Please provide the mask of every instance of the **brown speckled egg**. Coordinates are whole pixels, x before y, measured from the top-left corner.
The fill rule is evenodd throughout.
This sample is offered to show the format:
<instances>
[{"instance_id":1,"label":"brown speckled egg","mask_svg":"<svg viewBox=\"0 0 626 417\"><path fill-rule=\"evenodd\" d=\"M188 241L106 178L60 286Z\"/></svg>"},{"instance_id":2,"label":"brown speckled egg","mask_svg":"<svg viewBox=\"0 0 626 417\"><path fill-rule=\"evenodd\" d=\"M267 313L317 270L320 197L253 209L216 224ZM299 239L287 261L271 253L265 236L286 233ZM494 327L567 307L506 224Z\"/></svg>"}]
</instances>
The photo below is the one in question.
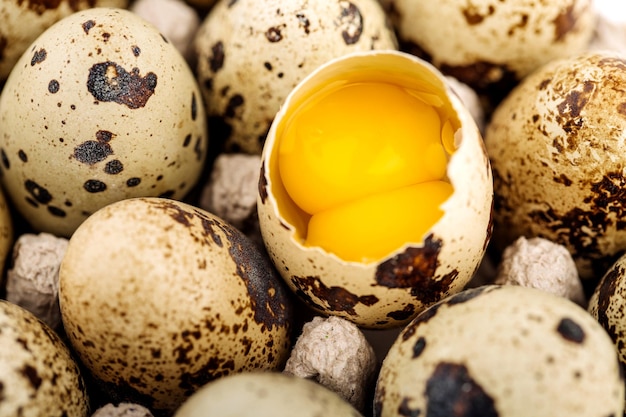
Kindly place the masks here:
<instances>
[{"instance_id":1,"label":"brown speckled egg","mask_svg":"<svg viewBox=\"0 0 626 417\"><path fill-rule=\"evenodd\" d=\"M622 255L616 261L608 270L602 278L592 294L589 301L588 308L589 313L597 320L608 333L613 341L619 356L622 366L626 366L626 323L624 320L624 313L626 306L626 255Z\"/></svg>"},{"instance_id":2,"label":"brown speckled egg","mask_svg":"<svg viewBox=\"0 0 626 417\"><path fill-rule=\"evenodd\" d=\"M626 100L622 92L626 79L626 60L616 54L590 53L552 62L536 71L525 79L496 110L486 131L485 142L492 164L495 191L494 236L495 247L504 248L520 236L546 238L567 247L575 260L582 278L600 278L619 254L626 249L626 230L623 223L626 207L623 191L626 180L624 173L626 146L624 135L626 131Z\"/></svg>"},{"instance_id":3,"label":"brown speckled egg","mask_svg":"<svg viewBox=\"0 0 626 417\"><path fill-rule=\"evenodd\" d=\"M108 203L135 196L165 196L176 199L184 197L198 179L206 157L207 135L202 98L193 74L180 54L154 27L129 11L110 8L92 8L66 17L45 31L24 54L9 77L0 98L0 163L3 185L18 211L38 231L69 236L87 216Z\"/></svg>"},{"instance_id":4,"label":"brown speckled egg","mask_svg":"<svg viewBox=\"0 0 626 417\"><path fill-rule=\"evenodd\" d=\"M247 370L275 370L283 366L289 353L291 305L288 293L265 255L247 237L214 215L189 205L172 200L152 197L128 199L106 206L89 217L72 236L60 268L59 294L62 319L69 339L82 361L104 388L120 400L136 402L156 412L171 412L199 387L215 378Z\"/></svg>"},{"instance_id":5,"label":"brown speckled egg","mask_svg":"<svg viewBox=\"0 0 626 417\"><path fill-rule=\"evenodd\" d=\"M291 89L310 72L328 60L351 52L397 48L395 34L387 22L386 16L377 0L296 0L292 1L222 0L217 2L202 24L195 41L198 58L197 77L207 103L207 111L214 124L210 124L212 137L228 150L239 150L250 153L260 154L271 122Z\"/></svg>"},{"instance_id":6,"label":"brown speckled egg","mask_svg":"<svg viewBox=\"0 0 626 417\"><path fill-rule=\"evenodd\" d=\"M485 286L458 293L425 310L401 332L383 362L376 387L375 400L375 417L408 416L454 416L513 417L529 416L546 417L573 415L582 417L621 416L624 408L624 380L613 344L604 330L585 310L569 300L535 289L517 286Z\"/></svg>"},{"instance_id":7,"label":"brown speckled egg","mask_svg":"<svg viewBox=\"0 0 626 417\"><path fill-rule=\"evenodd\" d=\"M127 0L76 0L41 1L1 0L0 5L0 20L2 24L0 28L0 83L7 78L11 70L20 57L34 40L49 27L57 21L78 11L93 7L112 7L125 8L128 4Z\"/></svg>"},{"instance_id":8,"label":"brown speckled egg","mask_svg":"<svg viewBox=\"0 0 626 417\"><path fill-rule=\"evenodd\" d=\"M0 415L7 416L87 417L89 409L87 393L78 366L67 347L56 333L31 313L20 307L4 300L0 300Z\"/></svg>"},{"instance_id":9,"label":"brown speckled egg","mask_svg":"<svg viewBox=\"0 0 626 417\"><path fill-rule=\"evenodd\" d=\"M400 327L408 322L427 306L462 289L476 272L491 236L491 211L493 194L490 164L478 129L470 114L446 83L440 72L426 62L408 54L395 51L372 51L352 54L329 61L311 74L292 91L274 120L263 151L259 186L258 213L264 243L281 276L299 297L320 313L338 315L363 327L374 328ZM371 135L360 127L367 120L359 115L368 108L352 109L360 103L370 103L365 97L344 104L328 114L347 134L316 147L322 154L324 149L353 150L337 158L333 150L327 154L334 160L310 164L325 180L298 185L297 181L305 177L303 164L290 173L282 170L283 152L290 142L287 130L293 117L327 92L345 85L355 88L369 84L381 87L387 86L411 97L402 96L408 107L422 103L420 108L433 113L436 125L436 139L431 146L445 147L450 154L440 167L446 183L451 186L451 195L436 201L430 192L421 199L425 208L431 206L442 214L418 234L413 234L408 240L400 239L374 256L347 257L323 245L308 242L313 218L295 200L290 190L301 189L321 197L335 192L334 187L341 181L331 176L348 166L341 182L354 180L365 188L369 182L387 184L386 177L378 177L372 172L385 172L388 166L405 166L409 168L398 178L413 176L429 159L429 148L417 146L423 126L408 128L408 152L396 147L395 133L374 125L370 132L384 131ZM321 236L331 239L336 236L348 248L357 244L364 249L378 245L387 229L414 230L412 220L423 216L421 208L410 209L405 223L396 221L396 213L403 210L406 200L389 200L369 215L344 216L346 229L342 220ZM370 116L384 124L388 118L407 109L393 100L375 111L386 110L386 117ZM364 189L372 199L391 194ZM366 152L372 161L385 161L373 164L357 158ZM316 142L317 121L313 126L311 144ZM352 207L353 200L344 202L344 207ZM351 193L352 185L344 190ZM343 118L350 121L345 127ZM397 190L408 189L399 185Z\"/></svg>"},{"instance_id":10,"label":"brown speckled egg","mask_svg":"<svg viewBox=\"0 0 626 417\"><path fill-rule=\"evenodd\" d=\"M359 412L339 395L318 383L314 381L283 373L273 372L253 372L230 375L205 385L187 400L175 413L175 417L198 417L221 416L256 417L290 417L294 416L305 417L362 417Z\"/></svg>"},{"instance_id":11,"label":"brown speckled egg","mask_svg":"<svg viewBox=\"0 0 626 417\"><path fill-rule=\"evenodd\" d=\"M453 76L479 90L499 95L534 69L551 60L584 50L591 39L595 25L595 16L591 0L474 0L470 2L465 0L418 1L407 0L381 0L394 23L403 49L428 59L445 73Z\"/></svg>"}]
</instances>

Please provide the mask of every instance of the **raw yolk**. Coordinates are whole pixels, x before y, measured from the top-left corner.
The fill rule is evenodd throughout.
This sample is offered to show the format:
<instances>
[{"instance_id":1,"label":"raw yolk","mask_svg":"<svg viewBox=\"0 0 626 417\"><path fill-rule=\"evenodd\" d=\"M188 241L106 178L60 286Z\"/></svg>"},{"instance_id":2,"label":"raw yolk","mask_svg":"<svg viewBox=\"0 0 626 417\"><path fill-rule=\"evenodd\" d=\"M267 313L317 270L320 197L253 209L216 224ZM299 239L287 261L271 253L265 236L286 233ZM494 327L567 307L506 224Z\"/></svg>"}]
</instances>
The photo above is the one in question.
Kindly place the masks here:
<instances>
[{"instance_id":1,"label":"raw yolk","mask_svg":"<svg viewBox=\"0 0 626 417\"><path fill-rule=\"evenodd\" d=\"M305 241L305 245L321 247L345 260L362 262L379 259L407 242L421 241L423 234L444 214L438 207L452 194L452 186L444 180L448 155L442 143L442 134L449 136L450 124L442 126L438 114L434 108L409 91L393 84L372 82L347 84L311 98L292 114L285 127L278 150L278 165L285 189L295 204L311 216Z\"/></svg>"}]
</instances>

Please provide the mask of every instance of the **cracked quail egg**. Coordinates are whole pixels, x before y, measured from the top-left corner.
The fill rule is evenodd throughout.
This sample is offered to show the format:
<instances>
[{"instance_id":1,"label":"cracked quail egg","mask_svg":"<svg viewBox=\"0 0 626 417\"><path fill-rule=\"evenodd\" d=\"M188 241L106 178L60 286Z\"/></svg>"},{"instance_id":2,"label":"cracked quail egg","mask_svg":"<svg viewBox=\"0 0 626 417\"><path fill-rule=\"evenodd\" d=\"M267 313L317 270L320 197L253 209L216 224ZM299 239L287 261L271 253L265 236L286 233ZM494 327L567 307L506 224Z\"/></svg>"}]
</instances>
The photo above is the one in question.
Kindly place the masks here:
<instances>
[{"instance_id":1,"label":"cracked quail egg","mask_svg":"<svg viewBox=\"0 0 626 417\"><path fill-rule=\"evenodd\" d=\"M337 315L365 327L380 328L403 326L428 305L462 289L476 272L490 238L493 191L490 165L477 127L469 112L452 92L440 72L426 62L408 54L392 51L372 51L352 54L332 60L312 73L292 91L274 120L264 147L259 185L258 212L263 240L277 269L293 291L318 312Z\"/></svg>"},{"instance_id":2,"label":"cracked quail egg","mask_svg":"<svg viewBox=\"0 0 626 417\"><path fill-rule=\"evenodd\" d=\"M177 199L183 198L199 178L206 156L207 144L206 122L202 98L193 74L180 54L152 25L127 10L111 8L92 8L68 16L47 29L22 56L11 73L0 97L0 166L2 170L2 184L17 210L37 231L69 236L84 219L104 205L125 198L140 196L165 196Z\"/></svg>"},{"instance_id":3,"label":"cracked quail egg","mask_svg":"<svg viewBox=\"0 0 626 417\"><path fill-rule=\"evenodd\" d=\"M376 417L433 416L523 417L530 414L537 417L567 416L622 416L624 408L624 382L622 370L611 340L602 327L582 308L569 300L538 289L518 286L483 286L458 293L432 306L419 315L402 330L383 361L376 387L374 408Z\"/></svg>"},{"instance_id":4,"label":"cracked quail egg","mask_svg":"<svg viewBox=\"0 0 626 417\"><path fill-rule=\"evenodd\" d=\"M289 356L292 312L291 296L264 253L242 233L211 213L178 201L153 197L142 197L118 201L99 210L82 223L71 237L59 271L59 297L62 320L68 337L79 357L98 383L117 400L139 403L156 413L169 414L198 388L211 380L230 374L251 370L279 370Z\"/></svg>"},{"instance_id":5,"label":"cracked quail egg","mask_svg":"<svg viewBox=\"0 0 626 417\"><path fill-rule=\"evenodd\" d=\"M621 56L610 52L581 54L552 62L532 73L496 108L485 134L485 142L492 165L495 192L494 239L495 247L504 248L520 236L545 238L565 246L572 254L582 279L599 279L626 247L626 231L623 220L626 213L626 201L622 193L626 183L625 164L626 101L623 91L626 80L626 60Z\"/></svg>"},{"instance_id":6,"label":"cracked quail egg","mask_svg":"<svg viewBox=\"0 0 626 417\"><path fill-rule=\"evenodd\" d=\"M285 2L281 0L220 0L211 10L198 31L195 42L198 57L197 76L207 104L212 138L227 150L260 154L273 117L292 88L311 71L328 60L351 52L397 48L396 38L392 28L388 25L386 16L377 0L294 0Z\"/></svg>"}]
</instances>

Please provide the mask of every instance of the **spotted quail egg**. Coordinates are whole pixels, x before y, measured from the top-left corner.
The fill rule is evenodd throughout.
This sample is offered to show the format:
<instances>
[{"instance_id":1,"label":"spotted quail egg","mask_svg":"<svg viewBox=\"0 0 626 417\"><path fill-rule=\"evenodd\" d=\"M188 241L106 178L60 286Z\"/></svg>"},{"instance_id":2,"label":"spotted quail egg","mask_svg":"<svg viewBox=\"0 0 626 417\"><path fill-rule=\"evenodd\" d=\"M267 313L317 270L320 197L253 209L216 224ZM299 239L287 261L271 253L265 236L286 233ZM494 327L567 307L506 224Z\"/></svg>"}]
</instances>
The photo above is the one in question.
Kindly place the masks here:
<instances>
[{"instance_id":1,"label":"spotted quail egg","mask_svg":"<svg viewBox=\"0 0 626 417\"><path fill-rule=\"evenodd\" d=\"M325 416L330 417L358 417L362 415L339 395L314 381L279 372L251 372L231 375L209 383L201 388L184 403L176 412L174 417L198 417L221 416L256 417L290 417L294 416L307 417Z\"/></svg>"},{"instance_id":2,"label":"spotted quail egg","mask_svg":"<svg viewBox=\"0 0 626 417\"><path fill-rule=\"evenodd\" d=\"M11 70L19 58L33 41L50 26L59 20L77 11L92 7L112 7L125 8L128 4L128 0L71 0L41 1L2 0L0 4L0 20L2 24L0 28L0 83L7 78Z\"/></svg>"},{"instance_id":3,"label":"spotted quail egg","mask_svg":"<svg viewBox=\"0 0 626 417\"><path fill-rule=\"evenodd\" d=\"M290 295L263 252L238 230L208 212L178 201L153 197L138 197L115 202L99 210L82 223L71 237L59 270L59 296L62 319L68 338L82 361L105 392L112 392L117 400L139 403L156 413L170 413L198 388L213 379L248 370L276 370L283 366L289 354L292 310Z\"/></svg>"},{"instance_id":4,"label":"spotted quail egg","mask_svg":"<svg viewBox=\"0 0 626 417\"><path fill-rule=\"evenodd\" d=\"M91 8L68 16L47 29L22 56L11 73L0 97L0 166L3 172L2 183L19 213L38 231L69 236L87 216L108 203L135 196L166 196L180 200L198 180L206 155L207 135L202 98L193 74L180 54L152 25L127 10L111 8Z\"/></svg>"},{"instance_id":5,"label":"spotted quail egg","mask_svg":"<svg viewBox=\"0 0 626 417\"><path fill-rule=\"evenodd\" d=\"M9 416L87 417L89 409L87 392L78 366L67 347L55 332L31 313L21 307L4 300L0 300L0 416Z\"/></svg>"},{"instance_id":6,"label":"spotted quail egg","mask_svg":"<svg viewBox=\"0 0 626 417\"><path fill-rule=\"evenodd\" d=\"M531 415L538 417L567 416L622 416L624 408L624 385L623 374L611 339L597 321L582 308L569 300L538 289L516 286L483 286L458 293L432 306L419 315L400 333L382 364L375 391L375 417L406 416L450 416L519 417Z\"/></svg>"},{"instance_id":7,"label":"spotted quail egg","mask_svg":"<svg viewBox=\"0 0 626 417\"><path fill-rule=\"evenodd\" d=\"M258 212L263 241L280 274L296 294L318 312L341 316L363 327L381 328L398 327L407 323L426 306L462 289L475 273L482 259L491 234L492 181L490 166L479 131L469 112L450 89L441 73L429 64L411 55L394 51L369 51L336 58L318 68L292 91L274 120L264 147L259 185Z\"/></svg>"},{"instance_id":8,"label":"spotted quail egg","mask_svg":"<svg viewBox=\"0 0 626 417\"><path fill-rule=\"evenodd\" d=\"M212 137L230 151L239 150L260 155L268 129L274 116L290 91L298 82L319 65L332 58L356 51L397 49L395 34L377 0L295 0L286 2L281 0L219 0L211 10L198 31L195 42L198 57L197 76L207 104L207 112L213 123L210 124Z\"/></svg>"},{"instance_id":9,"label":"spotted quail egg","mask_svg":"<svg viewBox=\"0 0 626 417\"><path fill-rule=\"evenodd\" d=\"M626 121L626 100L622 92L626 79L626 60L618 54L597 52L581 54L549 63L531 74L496 108L485 134L485 142L492 165L495 192L494 229L494 246L502 249L521 236L545 238L565 246L572 254L582 279L599 279L626 247L626 231L623 220L626 212L624 164Z\"/></svg>"},{"instance_id":10,"label":"spotted quail egg","mask_svg":"<svg viewBox=\"0 0 626 417\"><path fill-rule=\"evenodd\" d=\"M451 75L483 92L499 96L534 69L551 60L583 51L590 42L595 26L595 14L592 0L471 0L412 1L408 0L381 0L394 23L402 49L429 60L446 74Z\"/></svg>"}]
</instances>

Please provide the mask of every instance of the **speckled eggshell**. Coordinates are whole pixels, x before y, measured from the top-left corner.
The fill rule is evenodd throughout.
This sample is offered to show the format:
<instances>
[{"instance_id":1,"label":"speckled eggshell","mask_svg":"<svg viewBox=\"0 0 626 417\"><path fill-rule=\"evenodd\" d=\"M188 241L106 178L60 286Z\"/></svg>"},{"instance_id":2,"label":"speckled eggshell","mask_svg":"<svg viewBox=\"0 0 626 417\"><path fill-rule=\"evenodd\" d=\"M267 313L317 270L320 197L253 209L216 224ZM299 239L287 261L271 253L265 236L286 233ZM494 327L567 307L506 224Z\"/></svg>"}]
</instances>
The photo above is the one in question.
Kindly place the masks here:
<instances>
[{"instance_id":1,"label":"speckled eggshell","mask_svg":"<svg viewBox=\"0 0 626 417\"><path fill-rule=\"evenodd\" d=\"M314 381L278 372L253 372L230 375L210 383L201 388L179 408L173 417L199 417L222 416L255 417L318 417L322 416L333 417L358 417L362 415L339 395L318 383Z\"/></svg>"},{"instance_id":2,"label":"speckled eggshell","mask_svg":"<svg viewBox=\"0 0 626 417\"><path fill-rule=\"evenodd\" d=\"M469 112L452 92L439 72L429 64L411 55L394 51L370 51L337 58L320 67L298 85L288 97L272 125L263 153L259 186L258 211L263 240L277 269L292 290L319 313L337 315L366 328L384 328L399 327L407 323L427 306L462 289L475 273L482 259L491 235L491 212L493 193L490 164L478 129ZM410 242L379 261L370 263L347 262L317 247L304 246L302 237L307 227L293 213L298 211L286 192L280 176L277 157L281 134L289 108L330 82L349 74L361 81L367 81L359 75L375 68L376 73L416 90L438 97L442 105L441 111L448 115L455 125L457 146L448 163L447 175L454 188L453 194L442 206L444 215L425 235L421 242Z\"/></svg>"},{"instance_id":3,"label":"speckled eggshell","mask_svg":"<svg viewBox=\"0 0 626 417\"><path fill-rule=\"evenodd\" d=\"M333 58L357 51L397 49L395 34L387 22L386 16L377 0L265 0L219 0L198 30L195 41L198 58L197 76L207 104L208 113L215 123L210 126L216 132L213 138L223 145L226 150L260 154L271 122L286 97L299 81L318 66Z\"/></svg>"},{"instance_id":4,"label":"speckled eggshell","mask_svg":"<svg viewBox=\"0 0 626 417\"><path fill-rule=\"evenodd\" d=\"M586 311L571 301L537 289L517 286L484 286L459 293L434 305L415 318L399 335L383 362L375 390L375 417L408 416L453 416L514 417L528 416L545 417L574 415L582 417L621 416L624 408L624 380L613 344L604 330Z\"/></svg>"},{"instance_id":5,"label":"speckled eggshell","mask_svg":"<svg viewBox=\"0 0 626 417\"><path fill-rule=\"evenodd\" d=\"M5 300L0 300L0 416L13 416L86 417L89 411L88 396L79 368L67 347L54 331L28 311Z\"/></svg>"},{"instance_id":6,"label":"speckled eggshell","mask_svg":"<svg viewBox=\"0 0 626 417\"><path fill-rule=\"evenodd\" d=\"M626 255L621 255L608 270L602 278L589 299L588 310L591 315L599 322L612 339L619 356L622 366L626 367L626 323L624 316L626 309Z\"/></svg>"},{"instance_id":7,"label":"speckled eggshell","mask_svg":"<svg viewBox=\"0 0 626 417\"><path fill-rule=\"evenodd\" d=\"M576 262L581 277L599 279L614 261L616 256L626 249L626 231L623 220L626 215L626 200L623 196L626 147L623 137L626 132L626 100L622 89L626 82L626 59L609 53L590 53L554 61L534 72L519 85L496 110L485 134L485 142L492 164L495 194L495 208L494 247L503 248L521 236L546 238L567 247Z\"/></svg>"},{"instance_id":8,"label":"speckled eggshell","mask_svg":"<svg viewBox=\"0 0 626 417\"><path fill-rule=\"evenodd\" d=\"M69 236L86 217L105 205L121 199L139 196L165 196L176 199L184 197L198 179L206 156L207 132L201 95L194 76L179 52L150 24L127 10L110 8L91 8L62 19L43 33L21 58L9 77L0 98L0 150L3 185L18 211L37 231Z\"/></svg>"},{"instance_id":9,"label":"speckled eggshell","mask_svg":"<svg viewBox=\"0 0 626 417\"><path fill-rule=\"evenodd\" d=\"M381 0L394 23L403 49L428 59L445 73L453 76L481 91L495 85L510 86L536 68L551 60L584 50L590 41L595 25L595 16L591 0L476 0L470 1L458 0L423 1L403 0Z\"/></svg>"},{"instance_id":10,"label":"speckled eggshell","mask_svg":"<svg viewBox=\"0 0 626 417\"><path fill-rule=\"evenodd\" d=\"M234 228L208 212L174 200L148 197L129 199L114 203L96 212L80 226L70 240L60 271L59 297L63 323L70 341L83 362L103 388L118 400L138 403L157 413L170 413L198 388L213 379L248 370L276 370L283 366L289 354L292 310L288 291L274 271L269 260L250 240Z\"/></svg>"},{"instance_id":11,"label":"speckled eggshell","mask_svg":"<svg viewBox=\"0 0 626 417\"><path fill-rule=\"evenodd\" d=\"M78 0L40 1L0 0L0 20L2 24L0 28L0 83L7 78L11 70L20 57L34 40L49 27L56 22L69 15L78 11L94 7L108 7L127 8L128 0Z\"/></svg>"}]
</instances>

